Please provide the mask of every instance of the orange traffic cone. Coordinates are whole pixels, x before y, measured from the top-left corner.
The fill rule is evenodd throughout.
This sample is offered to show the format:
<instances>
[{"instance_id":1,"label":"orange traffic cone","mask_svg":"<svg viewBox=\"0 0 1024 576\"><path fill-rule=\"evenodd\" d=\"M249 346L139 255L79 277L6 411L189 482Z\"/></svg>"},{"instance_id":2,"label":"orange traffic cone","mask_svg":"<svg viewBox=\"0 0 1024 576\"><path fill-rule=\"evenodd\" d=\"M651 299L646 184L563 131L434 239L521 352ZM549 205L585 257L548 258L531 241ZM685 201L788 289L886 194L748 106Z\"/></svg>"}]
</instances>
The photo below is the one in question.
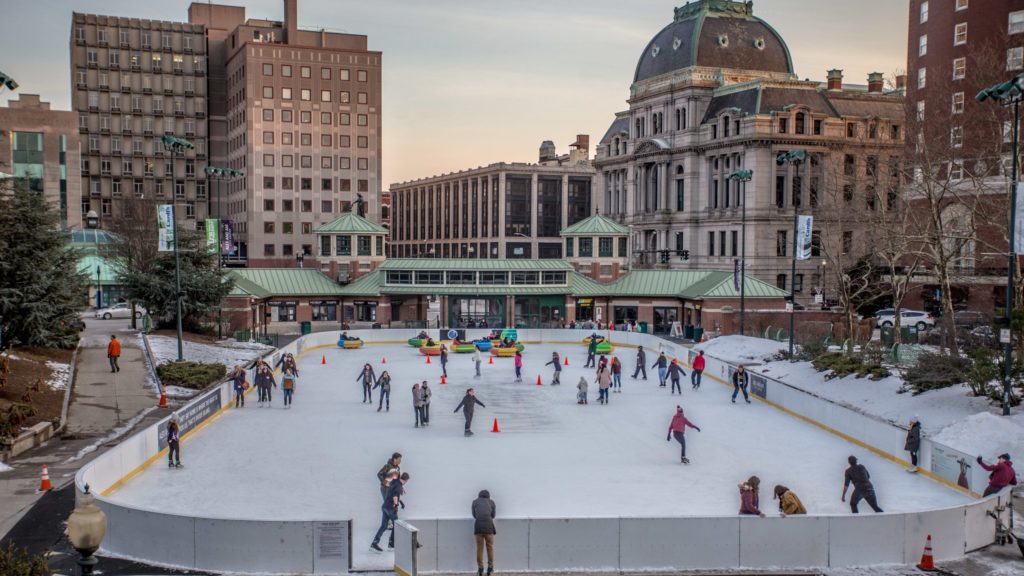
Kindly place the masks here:
<instances>
[{"instance_id":1,"label":"orange traffic cone","mask_svg":"<svg viewBox=\"0 0 1024 576\"><path fill-rule=\"evenodd\" d=\"M446 377L443 375L442 374L441 380L441 384L444 385L446 384Z\"/></svg>"},{"instance_id":2,"label":"orange traffic cone","mask_svg":"<svg viewBox=\"0 0 1024 576\"><path fill-rule=\"evenodd\" d=\"M431 360L429 355L426 355L426 364L431 364Z\"/></svg>"},{"instance_id":3,"label":"orange traffic cone","mask_svg":"<svg viewBox=\"0 0 1024 576\"><path fill-rule=\"evenodd\" d=\"M707 338L706 333L702 333L700 343L704 343L707 342Z\"/></svg>"},{"instance_id":4,"label":"orange traffic cone","mask_svg":"<svg viewBox=\"0 0 1024 576\"><path fill-rule=\"evenodd\" d=\"M928 572L933 572L937 571L934 565L932 552L931 535L929 534L926 541L926 545L922 557L921 561L917 566L918 569Z\"/></svg>"},{"instance_id":5,"label":"orange traffic cone","mask_svg":"<svg viewBox=\"0 0 1024 576\"><path fill-rule=\"evenodd\" d=\"M490 355L488 364L494 365L493 364L493 356L491 356Z\"/></svg>"},{"instance_id":6,"label":"orange traffic cone","mask_svg":"<svg viewBox=\"0 0 1024 576\"><path fill-rule=\"evenodd\" d=\"M542 380L540 375L538 375L537 378L537 383L536 381L537 386L542 386Z\"/></svg>"},{"instance_id":7,"label":"orange traffic cone","mask_svg":"<svg viewBox=\"0 0 1024 576\"><path fill-rule=\"evenodd\" d=\"M569 366L569 361L567 356L564 360L564 364L565 366Z\"/></svg>"},{"instance_id":8,"label":"orange traffic cone","mask_svg":"<svg viewBox=\"0 0 1024 576\"><path fill-rule=\"evenodd\" d=\"M168 406L166 392L166 386L161 385L161 393L159 401L158 407L165 408L169 407Z\"/></svg>"},{"instance_id":9,"label":"orange traffic cone","mask_svg":"<svg viewBox=\"0 0 1024 576\"><path fill-rule=\"evenodd\" d=\"M52 485L48 473L48 467L44 464L42 468L42 473L41 484L39 490L41 492L49 491L52 490Z\"/></svg>"},{"instance_id":10,"label":"orange traffic cone","mask_svg":"<svg viewBox=\"0 0 1024 576\"><path fill-rule=\"evenodd\" d=\"M325 355L322 355L322 360L321 364L324 365L326 364L326 359Z\"/></svg>"},{"instance_id":11,"label":"orange traffic cone","mask_svg":"<svg viewBox=\"0 0 1024 576\"><path fill-rule=\"evenodd\" d=\"M497 418L495 418L493 424L493 426L491 432L494 433L499 433L500 431Z\"/></svg>"}]
</instances>

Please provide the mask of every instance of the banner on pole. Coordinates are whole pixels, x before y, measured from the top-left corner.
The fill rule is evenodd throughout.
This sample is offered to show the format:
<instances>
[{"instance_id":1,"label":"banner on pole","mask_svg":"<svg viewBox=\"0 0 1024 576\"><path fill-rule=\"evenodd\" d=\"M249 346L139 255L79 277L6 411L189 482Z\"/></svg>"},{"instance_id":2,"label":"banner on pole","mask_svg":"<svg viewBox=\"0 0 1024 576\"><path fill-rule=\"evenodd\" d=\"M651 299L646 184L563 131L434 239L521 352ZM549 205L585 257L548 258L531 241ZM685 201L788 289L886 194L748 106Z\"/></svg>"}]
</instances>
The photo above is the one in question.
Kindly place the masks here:
<instances>
[{"instance_id":1,"label":"banner on pole","mask_svg":"<svg viewBox=\"0 0 1024 576\"><path fill-rule=\"evenodd\" d=\"M221 231L220 238L222 255L234 255L237 249L234 237L233 222L229 220L221 220L220 223Z\"/></svg>"},{"instance_id":2,"label":"banner on pole","mask_svg":"<svg viewBox=\"0 0 1024 576\"><path fill-rule=\"evenodd\" d=\"M206 240L206 244L208 251L212 254L218 254L219 238L219 225L220 221L217 219L207 219L204 221L204 225Z\"/></svg>"},{"instance_id":3,"label":"banner on pole","mask_svg":"<svg viewBox=\"0 0 1024 576\"><path fill-rule=\"evenodd\" d=\"M158 252L168 252L173 251L175 238L174 213L174 207L170 204L161 204L157 206L158 228Z\"/></svg>"},{"instance_id":4,"label":"banner on pole","mask_svg":"<svg viewBox=\"0 0 1024 576\"><path fill-rule=\"evenodd\" d=\"M808 260L811 256L812 239L813 221L813 217L809 215L800 215L798 221L796 243L796 260Z\"/></svg>"},{"instance_id":5,"label":"banner on pole","mask_svg":"<svg viewBox=\"0 0 1024 576\"><path fill-rule=\"evenodd\" d=\"M1018 183L1016 193L1016 203L1014 207L1014 223L1015 227L1013 241L1013 253L1020 254L1024 253L1024 183Z\"/></svg>"},{"instance_id":6,"label":"banner on pole","mask_svg":"<svg viewBox=\"0 0 1024 576\"><path fill-rule=\"evenodd\" d=\"M741 288L741 267L739 259L734 259L734 273L733 277L734 289L739 292Z\"/></svg>"}]
</instances>

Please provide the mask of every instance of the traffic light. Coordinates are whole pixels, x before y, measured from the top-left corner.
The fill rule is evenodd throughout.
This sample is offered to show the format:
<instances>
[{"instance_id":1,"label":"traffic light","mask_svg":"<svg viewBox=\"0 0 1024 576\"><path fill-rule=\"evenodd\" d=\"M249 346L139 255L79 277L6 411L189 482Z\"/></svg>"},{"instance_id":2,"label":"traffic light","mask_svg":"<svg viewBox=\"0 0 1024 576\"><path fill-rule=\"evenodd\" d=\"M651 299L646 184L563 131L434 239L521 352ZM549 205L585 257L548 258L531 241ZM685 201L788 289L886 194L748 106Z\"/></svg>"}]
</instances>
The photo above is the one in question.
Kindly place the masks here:
<instances>
[{"instance_id":1,"label":"traffic light","mask_svg":"<svg viewBox=\"0 0 1024 576\"><path fill-rule=\"evenodd\" d=\"M687 250L683 250L679 252L680 261L687 261L689 258L689 251Z\"/></svg>"},{"instance_id":2,"label":"traffic light","mask_svg":"<svg viewBox=\"0 0 1024 576\"><path fill-rule=\"evenodd\" d=\"M661 250L663 251L659 251L659 259L660 263L665 264L667 264L669 259L669 255L667 250Z\"/></svg>"}]
</instances>

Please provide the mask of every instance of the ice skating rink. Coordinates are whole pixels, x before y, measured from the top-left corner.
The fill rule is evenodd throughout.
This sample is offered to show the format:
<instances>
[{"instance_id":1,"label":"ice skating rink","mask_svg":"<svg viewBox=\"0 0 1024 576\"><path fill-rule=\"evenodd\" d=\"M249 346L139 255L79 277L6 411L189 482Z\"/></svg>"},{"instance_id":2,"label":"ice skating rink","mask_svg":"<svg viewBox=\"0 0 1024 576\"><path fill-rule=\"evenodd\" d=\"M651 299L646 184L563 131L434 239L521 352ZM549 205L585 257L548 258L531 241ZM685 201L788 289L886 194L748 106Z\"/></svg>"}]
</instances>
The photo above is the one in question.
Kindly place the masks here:
<instances>
[{"instance_id":1,"label":"ice skating rink","mask_svg":"<svg viewBox=\"0 0 1024 576\"><path fill-rule=\"evenodd\" d=\"M475 378L471 354L450 354L447 385L440 385L441 367L436 357L429 366L417 350L407 346L368 344L361 350L315 349L299 359L300 375L292 409L284 409L280 389L274 391L272 408L258 408L253 389L243 409L230 409L182 442L183 469L169 470L161 459L110 495L111 500L161 512L245 519L354 519L354 561L358 568L390 567L390 554L376 555L366 551L379 522L381 500L375 473L395 450L403 454L402 470L411 473L402 518L465 518L479 489L489 489L500 517L728 516L739 511L738 484L754 473L761 478L761 507L769 516L778 514L771 487L781 483L796 491L810 514L850 514L840 497L847 455L854 454L869 468L881 506L891 513L966 504L966 497L757 401L730 403L731 389L708 377L696 392L685 378L682 398L658 386L653 354L648 353L648 381L631 379L636 349L621 347L614 352L624 363L622 394L611 393L609 405L598 404L593 369L584 369L584 345L527 345L524 355L524 382L515 384L512 358L484 359L482 378ZM377 412L377 393L373 405L363 404L357 376L365 362L392 375L391 411ZM686 431L688 465L679 464L679 445L665 437L677 403L703 431ZM430 427L415 429L411 385L426 378L433 390ZM463 437L463 416L452 412L470 385L486 407L477 407L472 438ZM558 386L550 386L551 366L544 366L555 349L569 360ZM590 405L576 404L576 385L582 375L590 381ZM489 432L496 417L502 432ZM862 502L861 513L872 513ZM545 385L535 385L539 373Z\"/></svg>"}]
</instances>

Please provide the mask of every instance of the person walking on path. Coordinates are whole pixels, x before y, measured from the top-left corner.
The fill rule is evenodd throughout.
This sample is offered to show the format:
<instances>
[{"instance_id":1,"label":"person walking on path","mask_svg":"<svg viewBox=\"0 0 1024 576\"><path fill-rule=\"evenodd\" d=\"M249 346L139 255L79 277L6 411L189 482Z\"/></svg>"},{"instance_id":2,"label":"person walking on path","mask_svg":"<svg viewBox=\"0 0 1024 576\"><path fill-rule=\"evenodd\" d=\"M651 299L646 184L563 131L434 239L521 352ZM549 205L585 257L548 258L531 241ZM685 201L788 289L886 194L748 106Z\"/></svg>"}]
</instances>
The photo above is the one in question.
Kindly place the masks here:
<instances>
[{"instance_id":1,"label":"person walking on path","mask_svg":"<svg viewBox=\"0 0 1024 576\"><path fill-rule=\"evenodd\" d=\"M595 333L593 333L589 340L587 354L587 359L584 367L595 367L596 353L597 345L599 341L599 336Z\"/></svg>"},{"instance_id":2,"label":"person walking on path","mask_svg":"<svg viewBox=\"0 0 1024 576\"><path fill-rule=\"evenodd\" d=\"M638 374L643 374L643 380L647 380L646 367L646 357L643 346L638 346L636 357L636 367L631 379L636 379Z\"/></svg>"},{"instance_id":3,"label":"person walking on path","mask_svg":"<svg viewBox=\"0 0 1024 576\"><path fill-rule=\"evenodd\" d=\"M475 407L477 405L487 408L482 402L476 398L474 388L469 388L461 401L454 411L454 413L458 413L460 409L463 411L465 422L464 436L474 436L471 428Z\"/></svg>"},{"instance_id":4,"label":"person walking on path","mask_svg":"<svg viewBox=\"0 0 1024 576\"><path fill-rule=\"evenodd\" d=\"M588 403L588 384L585 376L581 376L580 380L577 386L578 391L577 396L578 404L584 404L584 405Z\"/></svg>"},{"instance_id":5,"label":"person walking on path","mask_svg":"<svg viewBox=\"0 0 1024 576\"><path fill-rule=\"evenodd\" d=\"M180 453L180 429L177 414L171 416L172 417L168 425L167 430L168 460L168 468L182 468Z\"/></svg>"},{"instance_id":6,"label":"person walking on path","mask_svg":"<svg viewBox=\"0 0 1024 576\"><path fill-rule=\"evenodd\" d=\"M283 371L282 376L282 385L284 404L285 408L290 408L294 391L296 386L297 376L294 370L290 367L286 367Z\"/></svg>"},{"instance_id":7,"label":"person walking on path","mask_svg":"<svg viewBox=\"0 0 1024 576\"><path fill-rule=\"evenodd\" d=\"M688 465L689 461L686 455L685 428L688 426L700 432L700 428L686 418L682 407L677 404L676 411L671 420L666 440L669 441L674 437L681 447L681 463Z\"/></svg>"},{"instance_id":8,"label":"person walking on path","mask_svg":"<svg viewBox=\"0 0 1024 576\"><path fill-rule=\"evenodd\" d=\"M118 360L121 354L121 344L116 335L111 335L111 339L107 348L107 354L111 368L112 373L121 371L118 364Z\"/></svg>"},{"instance_id":9,"label":"person walking on path","mask_svg":"<svg viewBox=\"0 0 1024 576\"><path fill-rule=\"evenodd\" d=\"M986 465L982 460L981 456L977 456L977 463L985 470L991 472L989 479L989 484L982 495L986 497L1000 491L1007 486L1017 484L1016 478L1016 474L1013 468L1010 456L1007 452L998 457L997 462L992 465Z\"/></svg>"},{"instance_id":10,"label":"person walking on path","mask_svg":"<svg viewBox=\"0 0 1024 576\"><path fill-rule=\"evenodd\" d=\"M366 363L356 380L362 383L363 397L362 403L368 403L372 405L372 387L376 379L373 368L370 363Z\"/></svg>"},{"instance_id":11,"label":"person walking on path","mask_svg":"<svg viewBox=\"0 0 1024 576\"><path fill-rule=\"evenodd\" d=\"M660 387L666 387L667 371L668 362L665 353L662 351L659 356L651 367L652 369L656 367L658 368Z\"/></svg>"},{"instance_id":12,"label":"person walking on path","mask_svg":"<svg viewBox=\"0 0 1024 576\"><path fill-rule=\"evenodd\" d=\"M611 362L611 367L612 385L614 393L621 393L621 380L622 364L616 355Z\"/></svg>"},{"instance_id":13,"label":"person walking on path","mask_svg":"<svg viewBox=\"0 0 1024 576\"><path fill-rule=\"evenodd\" d=\"M258 395L258 407L262 407L265 405L269 407L272 399L271 389L277 386L270 366L264 361L260 360L256 368L255 383L257 387Z\"/></svg>"},{"instance_id":14,"label":"person walking on path","mask_svg":"<svg viewBox=\"0 0 1024 576\"><path fill-rule=\"evenodd\" d=\"M440 348L440 353L439 357L442 369L442 374L446 379L447 375L446 368L448 360L448 349L443 343Z\"/></svg>"},{"instance_id":15,"label":"person walking on path","mask_svg":"<svg viewBox=\"0 0 1024 576\"><path fill-rule=\"evenodd\" d=\"M560 384L560 376L562 369L560 358L558 352L552 352L552 358L545 366L549 365L553 365L553 374L551 384L552 386Z\"/></svg>"},{"instance_id":16,"label":"person walking on path","mask_svg":"<svg viewBox=\"0 0 1024 576\"><path fill-rule=\"evenodd\" d=\"M430 417L429 411L431 402L432 392L426 380L421 383L421 393L423 397L423 404L422 425L429 425Z\"/></svg>"},{"instance_id":17,"label":"person walking on path","mask_svg":"<svg viewBox=\"0 0 1024 576\"><path fill-rule=\"evenodd\" d=\"M788 515L805 515L807 512L802 503L795 493L788 488L782 485L775 485L774 490L773 499L778 499L780 514L784 517Z\"/></svg>"},{"instance_id":18,"label":"person walking on path","mask_svg":"<svg viewBox=\"0 0 1024 576\"><path fill-rule=\"evenodd\" d=\"M475 365L475 377L477 378L481 377L481 366L482 360L480 350L474 346L474 350L472 358Z\"/></svg>"},{"instance_id":19,"label":"person walking on path","mask_svg":"<svg viewBox=\"0 0 1024 576\"><path fill-rule=\"evenodd\" d=\"M749 404L750 402L747 390L748 386L748 376L744 366L740 365L732 376L732 382L734 386L734 391L732 395L732 403L735 403L737 396L741 390L745 401Z\"/></svg>"},{"instance_id":20,"label":"person walking on path","mask_svg":"<svg viewBox=\"0 0 1024 576\"><path fill-rule=\"evenodd\" d=\"M384 407L385 411L390 411L390 402L391 378L387 370L384 370L373 386L374 389L380 387L379 400L379 406L377 411L380 412Z\"/></svg>"},{"instance_id":21,"label":"person walking on path","mask_svg":"<svg viewBox=\"0 0 1024 576\"><path fill-rule=\"evenodd\" d=\"M404 485L409 481L410 477L408 473L402 473L399 477L392 480L389 486L382 505L382 515L381 524L372 542L370 548L378 552L383 552L383 550L379 545L380 538L390 525L391 529L388 545L389 550L394 548L394 522L398 517L398 510L401 498L404 493Z\"/></svg>"},{"instance_id":22,"label":"person walking on path","mask_svg":"<svg viewBox=\"0 0 1024 576\"><path fill-rule=\"evenodd\" d=\"M609 391L611 384L611 377L609 368L603 364L599 366L597 374L596 381L599 387L599 403L604 404L608 404L609 398Z\"/></svg>"},{"instance_id":23,"label":"person walking on path","mask_svg":"<svg viewBox=\"0 0 1024 576\"><path fill-rule=\"evenodd\" d=\"M751 476L746 482L739 485L741 504L739 512L740 515L755 515L761 517L766 516L759 508L759 485L760 479L756 476Z\"/></svg>"},{"instance_id":24,"label":"person walking on path","mask_svg":"<svg viewBox=\"0 0 1024 576\"><path fill-rule=\"evenodd\" d=\"M412 388L412 392L415 417L415 427L418 428L422 425L426 426L423 420L424 408L424 394L420 383L415 383Z\"/></svg>"},{"instance_id":25,"label":"person walking on path","mask_svg":"<svg viewBox=\"0 0 1024 576\"><path fill-rule=\"evenodd\" d=\"M494 556L493 545L496 532L494 521L496 514L496 507L494 501L490 497L489 490L481 490L471 506L471 512L474 519L474 535L476 546L476 558L478 569L477 576L483 576L484 571L483 554L486 547L487 561L487 576L492 576L494 567Z\"/></svg>"},{"instance_id":26,"label":"person walking on path","mask_svg":"<svg viewBox=\"0 0 1024 576\"><path fill-rule=\"evenodd\" d=\"M680 383L680 378L686 376L686 373L678 363L674 357L668 367L668 375L671 381L671 393L674 394L678 390L679 394L682 395L682 391Z\"/></svg>"},{"instance_id":27,"label":"person walking on path","mask_svg":"<svg viewBox=\"0 0 1024 576\"><path fill-rule=\"evenodd\" d=\"M699 389L701 385L702 375L706 365L703 349L693 361L691 375L691 381L692 389Z\"/></svg>"},{"instance_id":28,"label":"person walking on path","mask_svg":"<svg viewBox=\"0 0 1024 576\"><path fill-rule=\"evenodd\" d=\"M912 473L916 473L918 469L918 454L920 449L921 435L921 425L916 415L911 418L904 449L910 453L911 461L912 466L907 471Z\"/></svg>"},{"instance_id":29,"label":"person walking on path","mask_svg":"<svg viewBox=\"0 0 1024 576\"><path fill-rule=\"evenodd\" d=\"M846 492L851 483L854 487L850 502L851 513L858 514L858 504L862 499L867 502L872 509L877 513L884 512L877 504L876 495L867 470L862 464L858 464L857 457L850 455L848 459L849 466L845 472L845 478L841 501L845 502Z\"/></svg>"},{"instance_id":30,"label":"person walking on path","mask_svg":"<svg viewBox=\"0 0 1024 576\"><path fill-rule=\"evenodd\" d=\"M380 483L380 490L382 499L386 498L387 491L390 485L390 481L388 477L393 471L396 478L401 472L400 466L402 459L401 453L395 452L378 472L377 477Z\"/></svg>"},{"instance_id":31,"label":"person walking on path","mask_svg":"<svg viewBox=\"0 0 1024 576\"><path fill-rule=\"evenodd\" d=\"M245 370L239 365L236 364L230 376L233 384L233 390L235 394L235 408L244 407L244 394L247 387Z\"/></svg>"},{"instance_id":32,"label":"person walking on path","mask_svg":"<svg viewBox=\"0 0 1024 576\"><path fill-rule=\"evenodd\" d=\"M521 352L517 350L515 354L514 360L515 376L515 382L518 383L522 382L522 377L521 373L523 364L522 356Z\"/></svg>"}]
</instances>

